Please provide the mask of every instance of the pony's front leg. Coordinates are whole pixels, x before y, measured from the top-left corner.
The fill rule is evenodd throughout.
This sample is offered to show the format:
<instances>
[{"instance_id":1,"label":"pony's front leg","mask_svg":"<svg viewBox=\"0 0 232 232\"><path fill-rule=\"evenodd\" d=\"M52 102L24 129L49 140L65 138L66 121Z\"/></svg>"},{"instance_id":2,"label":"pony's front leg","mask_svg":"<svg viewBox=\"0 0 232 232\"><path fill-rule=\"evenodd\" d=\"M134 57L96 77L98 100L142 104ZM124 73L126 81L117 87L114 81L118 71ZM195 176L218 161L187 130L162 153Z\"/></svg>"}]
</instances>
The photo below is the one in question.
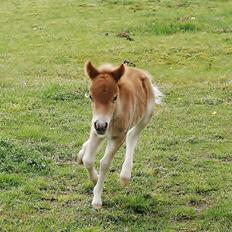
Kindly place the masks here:
<instances>
[{"instance_id":1,"label":"pony's front leg","mask_svg":"<svg viewBox=\"0 0 232 232\"><path fill-rule=\"evenodd\" d=\"M88 139L82 146L81 150L79 151L78 158L78 162L81 166L83 163L83 157L85 153L87 145L89 141Z\"/></svg>"},{"instance_id":2,"label":"pony's front leg","mask_svg":"<svg viewBox=\"0 0 232 232\"><path fill-rule=\"evenodd\" d=\"M103 190L103 185L106 173L108 170L110 166L113 159L115 153L118 149L122 143L122 139L116 139L110 140L112 139L108 140L108 141L104 156L103 157L100 162L100 168L98 180L96 185L94 188L94 192L93 190L94 196L92 202L92 206L96 209L98 209L102 207L102 201L101 197Z\"/></svg>"},{"instance_id":3,"label":"pony's front leg","mask_svg":"<svg viewBox=\"0 0 232 232\"><path fill-rule=\"evenodd\" d=\"M91 132L90 136L86 143L82 146L84 146L84 153L82 159L82 161L84 165L88 171L89 176L90 180L91 180L95 183L97 182L98 176L97 172L94 167L94 161L95 163L97 149L99 145L103 139L98 137L94 132Z\"/></svg>"}]
</instances>

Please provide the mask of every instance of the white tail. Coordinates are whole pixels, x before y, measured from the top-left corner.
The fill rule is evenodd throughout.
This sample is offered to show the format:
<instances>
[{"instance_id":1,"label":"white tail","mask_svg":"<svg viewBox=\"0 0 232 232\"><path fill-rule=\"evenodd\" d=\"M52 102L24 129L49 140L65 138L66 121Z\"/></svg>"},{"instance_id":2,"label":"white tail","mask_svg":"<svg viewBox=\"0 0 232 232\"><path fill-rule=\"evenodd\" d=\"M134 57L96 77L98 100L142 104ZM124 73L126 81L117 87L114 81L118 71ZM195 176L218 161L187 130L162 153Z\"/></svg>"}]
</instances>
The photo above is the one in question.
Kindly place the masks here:
<instances>
[{"instance_id":1,"label":"white tail","mask_svg":"<svg viewBox=\"0 0 232 232\"><path fill-rule=\"evenodd\" d=\"M162 92L158 89L158 87L153 85L153 89L155 97L155 104L156 104L160 105L162 102L162 97L164 96Z\"/></svg>"}]
</instances>

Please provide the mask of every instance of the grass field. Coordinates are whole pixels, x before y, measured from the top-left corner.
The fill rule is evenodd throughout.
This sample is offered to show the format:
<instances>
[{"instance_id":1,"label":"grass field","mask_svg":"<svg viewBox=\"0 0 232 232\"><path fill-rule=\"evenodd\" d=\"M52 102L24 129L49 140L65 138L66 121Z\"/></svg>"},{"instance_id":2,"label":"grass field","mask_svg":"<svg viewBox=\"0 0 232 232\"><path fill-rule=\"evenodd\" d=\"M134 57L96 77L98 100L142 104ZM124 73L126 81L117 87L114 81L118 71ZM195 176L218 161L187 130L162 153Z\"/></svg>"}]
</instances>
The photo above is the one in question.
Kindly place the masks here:
<instances>
[{"instance_id":1,"label":"grass field","mask_svg":"<svg viewBox=\"0 0 232 232\"><path fill-rule=\"evenodd\" d=\"M207 231L228 232L232 230L232 1L220 0L181 0L103 1L47 0L29 1L3 0L0 6L0 231L167 231ZM136 151L132 180L128 188L121 187L118 180L124 153L124 147L117 153L106 181L103 197L103 209L97 212L91 208L92 192L92 183L88 180L86 171L76 163L76 156L82 144L87 139L90 126L91 114L90 101L84 96L88 91L88 81L83 72L83 64L88 59L98 66L103 62L122 63L125 59L150 72L166 96L164 105L157 108L152 121L143 133ZM102 157L103 148L97 159Z\"/></svg>"}]
</instances>

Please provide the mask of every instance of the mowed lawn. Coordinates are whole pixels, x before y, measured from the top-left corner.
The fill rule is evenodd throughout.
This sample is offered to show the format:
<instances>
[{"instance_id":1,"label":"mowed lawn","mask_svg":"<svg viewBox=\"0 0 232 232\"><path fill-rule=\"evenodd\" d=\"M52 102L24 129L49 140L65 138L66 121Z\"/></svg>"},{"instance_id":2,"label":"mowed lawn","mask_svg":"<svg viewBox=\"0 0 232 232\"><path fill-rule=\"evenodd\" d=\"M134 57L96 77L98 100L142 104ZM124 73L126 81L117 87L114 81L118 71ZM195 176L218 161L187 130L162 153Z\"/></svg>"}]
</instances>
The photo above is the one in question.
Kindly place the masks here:
<instances>
[{"instance_id":1,"label":"mowed lawn","mask_svg":"<svg viewBox=\"0 0 232 232\"><path fill-rule=\"evenodd\" d=\"M47 0L29 1L3 0L0 4L0 231L169 231L208 231L227 232L232 231L232 1L212 0L179 0L175 1L165 0L118 1L114 0L89 1L61 0ZM83 65L87 59L98 65L107 61L118 65L125 60L149 71L165 96L163 107L156 107L156 112L151 122L143 132L136 150L132 179L128 188L123 188L119 183L119 176L124 154L125 146L118 151L106 180L103 196L103 208L98 211L91 209L93 184L88 180L86 170L77 164L76 157L83 141L87 140L91 117L91 103L85 96L88 91L88 81L83 72ZM104 151L102 147L97 158L97 167Z\"/></svg>"}]
</instances>

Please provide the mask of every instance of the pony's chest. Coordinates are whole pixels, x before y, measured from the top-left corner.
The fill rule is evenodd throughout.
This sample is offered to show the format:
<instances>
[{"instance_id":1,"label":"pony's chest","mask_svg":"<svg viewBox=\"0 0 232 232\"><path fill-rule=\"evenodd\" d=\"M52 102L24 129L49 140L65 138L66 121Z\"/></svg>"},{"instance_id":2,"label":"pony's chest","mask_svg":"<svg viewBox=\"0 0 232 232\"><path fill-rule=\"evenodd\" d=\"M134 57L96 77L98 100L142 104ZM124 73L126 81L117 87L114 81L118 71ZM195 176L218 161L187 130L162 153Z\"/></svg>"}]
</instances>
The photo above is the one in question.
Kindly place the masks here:
<instances>
[{"instance_id":1,"label":"pony's chest","mask_svg":"<svg viewBox=\"0 0 232 232\"><path fill-rule=\"evenodd\" d=\"M120 136L124 134L128 131L129 127L129 121L127 117L117 117L117 118L111 121L109 128L109 132L110 136L115 137Z\"/></svg>"}]
</instances>

